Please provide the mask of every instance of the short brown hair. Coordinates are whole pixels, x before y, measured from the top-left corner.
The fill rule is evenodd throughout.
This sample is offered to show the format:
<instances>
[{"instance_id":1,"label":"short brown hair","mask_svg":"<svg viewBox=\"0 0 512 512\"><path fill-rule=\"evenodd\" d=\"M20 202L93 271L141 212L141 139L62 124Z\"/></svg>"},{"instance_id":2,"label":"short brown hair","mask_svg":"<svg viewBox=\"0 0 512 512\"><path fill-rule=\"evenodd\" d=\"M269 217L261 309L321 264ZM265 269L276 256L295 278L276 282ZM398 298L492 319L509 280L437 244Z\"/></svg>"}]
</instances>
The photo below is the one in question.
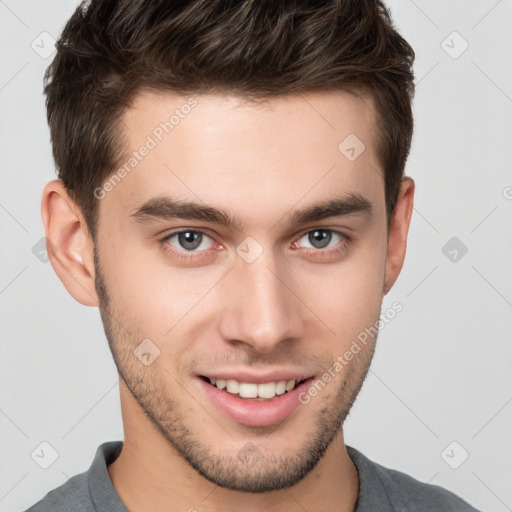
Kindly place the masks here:
<instances>
[{"instance_id":1,"label":"short brown hair","mask_svg":"<svg viewBox=\"0 0 512 512\"><path fill-rule=\"evenodd\" d=\"M57 43L56 56L46 71L44 90L54 158L59 177L82 211L93 240L97 221L97 200L93 192L118 167L123 150L123 140L120 120L136 93L144 89L185 94L196 94L222 91L252 98L270 98L288 94L340 90L357 94L369 91L375 102L377 117L377 155L384 171L388 227L396 204L413 134L412 99L414 95L413 50L394 28L389 12L380 0L93 0L82 2L68 21Z\"/></svg>"}]
</instances>

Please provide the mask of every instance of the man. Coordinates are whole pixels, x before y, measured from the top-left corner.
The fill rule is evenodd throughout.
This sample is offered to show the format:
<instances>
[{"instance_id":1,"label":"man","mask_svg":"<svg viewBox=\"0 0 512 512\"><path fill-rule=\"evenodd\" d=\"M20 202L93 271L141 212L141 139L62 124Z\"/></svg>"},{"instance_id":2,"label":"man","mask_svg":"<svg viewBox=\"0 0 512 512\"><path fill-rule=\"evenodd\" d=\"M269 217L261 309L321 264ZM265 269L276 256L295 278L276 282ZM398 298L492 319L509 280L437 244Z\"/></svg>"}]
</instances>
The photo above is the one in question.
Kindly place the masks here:
<instances>
[{"instance_id":1,"label":"man","mask_svg":"<svg viewBox=\"0 0 512 512\"><path fill-rule=\"evenodd\" d=\"M52 265L71 295L82 304L99 307L106 335L119 373L125 440L101 445L88 472L74 477L28 510L33 511L203 511L307 511L476 510L452 493L376 464L343 441L343 423L365 379L374 351L382 301L402 269L413 204L414 182L403 174L412 139L413 50L392 27L389 14L380 1L336 0L322 3L282 1L239 2L96 0L81 5L67 23L46 76L47 110L59 179L48 184L43 192L42 211Z\"/></svg>"}]
</instances>

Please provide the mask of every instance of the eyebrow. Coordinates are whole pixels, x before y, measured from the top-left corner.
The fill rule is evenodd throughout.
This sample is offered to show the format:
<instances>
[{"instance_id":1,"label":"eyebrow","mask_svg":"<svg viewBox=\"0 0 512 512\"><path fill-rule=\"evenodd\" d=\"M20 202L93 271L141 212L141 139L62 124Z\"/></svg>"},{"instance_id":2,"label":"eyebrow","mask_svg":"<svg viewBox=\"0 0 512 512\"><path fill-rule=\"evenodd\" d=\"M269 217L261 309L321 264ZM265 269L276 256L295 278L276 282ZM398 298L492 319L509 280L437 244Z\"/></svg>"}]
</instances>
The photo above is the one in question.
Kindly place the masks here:
<instances>
[{"instance_id":1,"label":"eyebrow","mask_svg":"<svg viewBox=\"0 0 512 512\"><path fill-rule=\"evenodd\" d=\"M227 212L207 205L191 201L186 201L166 196L158 196L150 199L131 212L130 217L138 222L144 223L153 220L168 220L177 219L198 220L225 226L233 230L242 231L242 225L241 221ZM290 225L292 227L328 218L357 214L369 215L373 212L372 203L359 193L350 193L342 197L334 198L322 203L310 206L295 212L291 218Z\"/></svg>"}]
</instances>

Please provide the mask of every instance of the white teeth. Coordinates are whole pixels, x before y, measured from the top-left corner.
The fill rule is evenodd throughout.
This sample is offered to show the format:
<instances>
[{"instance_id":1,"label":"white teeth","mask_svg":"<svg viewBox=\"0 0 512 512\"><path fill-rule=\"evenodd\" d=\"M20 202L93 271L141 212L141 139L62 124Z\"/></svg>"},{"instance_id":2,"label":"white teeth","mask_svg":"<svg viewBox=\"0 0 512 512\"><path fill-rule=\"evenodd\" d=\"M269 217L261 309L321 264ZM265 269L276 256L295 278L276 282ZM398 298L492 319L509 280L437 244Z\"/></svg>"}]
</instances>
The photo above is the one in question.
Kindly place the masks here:
<instances>
[{"instance_id":1,"label":"white teeth","mask_svg":"<svg viewBox=\"0 0 512 512\"><path fill-rule=\"evenodd\" d=\"M285 387L286 391L288 391L292 390L295 386L295 380L288 380Z\"/></svg>"},{"instance_id":2,"label":"white teeth","mask_svg":"<svg viewBox=\"0 0 512 512\"><path fill-rule=\"evenodd\" d=\"M286 392L290 391L295 388L297 381L293 380L286 381L284 380L258 384L252 383L240 382L233 379L223 380L225 379L216 379L210 378L210 383L220 389L224 389L231 394L238 395L242 398L254 398L269 399L282 395Z\"/></svg>"},{"instance_id":3,"label":"white teeth","mask_svg":"<svg viewBox=\"0 0 512 512\"><path fill-rule=\"evenodd\" d=\"M268 382L270 383L259 384L258 387L258 396L262 398L273 398L275 395L276 387L276 383L274 382Z\"/></svg>"},{"instance_id":4,"label":"white teeth","mask_svg":"<svg viewBox=\"0 0 512 512\"><path fill-rule=\"evenodd\" d=\"M254 383L240 383L239 386L239 390L238 392L241 398L256 398L258 394L258 385Z\"/></svg>"},{"instance_id":5,"label":"white teeth","mask_svg":"<svg viewBox=\"0 0 512 512\"><path fill-rule=\"evenodd\" d=\"M286 381L282 380L284 381L278 381L276 385L276 393L277 395L281 395L285 393L286 389Z\"/></svg>"},{"instance_id":6,"label":"white teeth","mask_svg":"<svg viewBox=\"0 0 512 512\"><path fill-rule=\"evenodd\" d=\"M229 393L237 394L239 391L239 382L235 380L227 380L226 383L226 388Z\"/></svg>"}]
</instances>

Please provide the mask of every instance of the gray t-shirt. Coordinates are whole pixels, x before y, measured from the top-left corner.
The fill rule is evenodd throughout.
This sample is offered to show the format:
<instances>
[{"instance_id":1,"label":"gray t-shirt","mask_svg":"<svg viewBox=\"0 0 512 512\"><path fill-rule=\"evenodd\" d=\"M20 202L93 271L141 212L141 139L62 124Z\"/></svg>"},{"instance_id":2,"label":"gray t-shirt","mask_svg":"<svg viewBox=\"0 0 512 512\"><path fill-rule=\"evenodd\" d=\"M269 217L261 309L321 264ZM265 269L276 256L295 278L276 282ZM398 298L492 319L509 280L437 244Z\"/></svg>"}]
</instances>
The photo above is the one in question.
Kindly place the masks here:
<instances>
[{"instance_id":1,"label":"gray t-shirt","mask_svg":"<svg viewBox=\"0 0 512 512\"><path fill-rule=\"evenodd\" d=\"M372 461L354 448L347 446L347 451L358 470L360 483L359 495L355 512L479 512L454 494L438 486L423 483L401 472L386 468ZM99 447L90 469L69 479L66 483L50 492L40 501L24 512L129 512L114 489L106 467L115 460L121 452L123 444L120 440L104 443Z\"/></svg>"}]
</instances>

